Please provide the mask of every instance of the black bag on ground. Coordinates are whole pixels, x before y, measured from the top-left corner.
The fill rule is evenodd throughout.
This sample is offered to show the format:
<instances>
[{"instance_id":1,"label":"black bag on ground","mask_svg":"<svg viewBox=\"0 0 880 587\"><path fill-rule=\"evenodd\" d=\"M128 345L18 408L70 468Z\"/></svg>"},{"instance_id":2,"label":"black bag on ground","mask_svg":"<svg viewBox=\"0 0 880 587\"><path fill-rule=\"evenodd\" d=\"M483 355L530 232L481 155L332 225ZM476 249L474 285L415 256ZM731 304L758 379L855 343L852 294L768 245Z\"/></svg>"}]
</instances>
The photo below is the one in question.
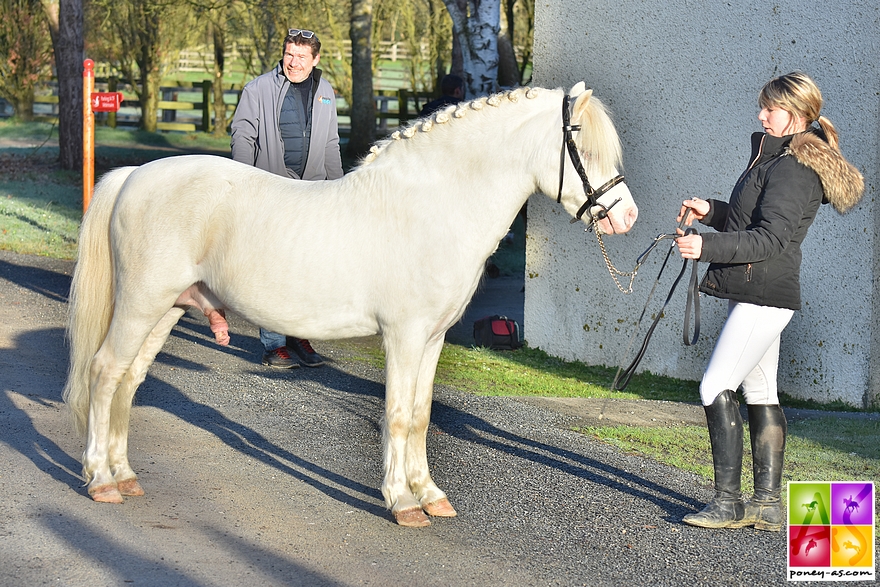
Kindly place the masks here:
<instances>
[{"instance_id":1,"label":"black bag on ground","mask_svg":"<svg viewBox=\"0 0 880 587\"><path fill-rule=\"evenodd\" d=\"M474 337L476 346L487 347L496 350L514 350L520 348L522 344L520 327L516 321L500 315L494 315L479 319L474 324Z\"/></svg>"}]
</instances>

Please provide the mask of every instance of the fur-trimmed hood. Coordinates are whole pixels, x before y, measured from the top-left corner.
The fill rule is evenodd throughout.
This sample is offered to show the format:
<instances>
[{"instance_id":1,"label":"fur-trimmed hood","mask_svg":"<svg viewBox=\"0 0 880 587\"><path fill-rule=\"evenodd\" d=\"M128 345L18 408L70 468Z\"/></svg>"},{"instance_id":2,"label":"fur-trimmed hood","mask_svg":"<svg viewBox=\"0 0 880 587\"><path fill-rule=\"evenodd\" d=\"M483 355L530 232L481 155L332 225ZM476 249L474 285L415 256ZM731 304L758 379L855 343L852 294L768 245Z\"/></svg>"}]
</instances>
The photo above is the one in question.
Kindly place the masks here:
<instances>
[{"instance_id":1,"label":"fur-trimmed hood","mask_svg":"<svg viewBox=\"0 0 880 587\"><path fill-rule=\"evenodd\" d=\"M841 214L846 213L859 202L864 192L864 180L860 171L847 161L840 152L834 149L814 131L795 134L788 146L787 151L801 163L816 172L820 179L826 200Z\"/></svg>"}]
</instances>

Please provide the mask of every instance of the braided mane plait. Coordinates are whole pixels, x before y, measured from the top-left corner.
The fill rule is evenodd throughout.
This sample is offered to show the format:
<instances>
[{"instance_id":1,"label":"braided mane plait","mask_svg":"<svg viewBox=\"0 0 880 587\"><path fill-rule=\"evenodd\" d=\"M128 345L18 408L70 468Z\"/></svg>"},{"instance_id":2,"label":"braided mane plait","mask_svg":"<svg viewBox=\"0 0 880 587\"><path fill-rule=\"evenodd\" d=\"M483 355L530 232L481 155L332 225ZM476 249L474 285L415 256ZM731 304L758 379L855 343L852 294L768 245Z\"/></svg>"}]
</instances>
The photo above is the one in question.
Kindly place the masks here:
<instances>
[{"instance_id":1,"label":"braided mane plait","mask_svg":"<svg viewBox=\"0 0 880 587\"><path fill-rule=\"evenodd\" d=\"M523 87L501 92L488 97L484 96L473 100L448 106L437 111L428 117L416 119L393 133L389 138L379 141L371 147L370 152L362 160L358 166L366 165L374 161L379 154L390 144L400 140L411 139L420 133L428 133L437 125L447 124L454 119L460 119L464 117L471 111L480 111L486 106L498 107L506 99L511 102L516 102L523 97L530 99L535 98L540 90L536 88Z\"/></svg>"}]
</instances>

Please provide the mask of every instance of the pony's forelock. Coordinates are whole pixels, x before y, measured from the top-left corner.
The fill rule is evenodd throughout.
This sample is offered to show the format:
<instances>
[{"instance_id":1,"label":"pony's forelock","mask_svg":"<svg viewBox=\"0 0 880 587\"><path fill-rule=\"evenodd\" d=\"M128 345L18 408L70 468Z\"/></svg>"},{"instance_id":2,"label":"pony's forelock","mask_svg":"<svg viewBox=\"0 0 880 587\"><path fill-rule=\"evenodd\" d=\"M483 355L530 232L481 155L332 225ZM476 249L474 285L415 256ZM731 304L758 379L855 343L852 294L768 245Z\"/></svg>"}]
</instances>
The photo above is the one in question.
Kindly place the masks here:
<instances>
[{"instance_id":1,"label":"pony's forelock","mask_svg":"<svg viewBox=\"0 0 880 587\"><path fill-rule=\"evenodd\" d=\"M573 113L572 123L581 126L581 131L576 134L575 141L579 149L583 154L588 164L598 166L599 171L605 175L610 175L622 169L622 146L608 109L602 101L593 95L588 100L584 106Z\"/></svg>"}]
</instances>

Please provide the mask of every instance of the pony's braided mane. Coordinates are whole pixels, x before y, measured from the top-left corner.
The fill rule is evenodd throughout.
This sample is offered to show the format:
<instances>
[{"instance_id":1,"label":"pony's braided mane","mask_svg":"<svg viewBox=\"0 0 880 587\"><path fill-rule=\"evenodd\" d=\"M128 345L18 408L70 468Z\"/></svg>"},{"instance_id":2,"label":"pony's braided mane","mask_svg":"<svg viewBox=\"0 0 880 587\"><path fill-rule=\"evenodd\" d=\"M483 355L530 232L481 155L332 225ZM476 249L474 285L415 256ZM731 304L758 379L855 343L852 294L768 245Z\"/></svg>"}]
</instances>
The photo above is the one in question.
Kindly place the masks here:
<instances>
[{"instance_id":1,"label":"pony's braided mane","mask_svg":"<svg viewBox=\"0 0 880 587\"><path fill-rule=\"evenodd\" d=\"M522 97L533 99L538 95L540 88L523 87L501 92L488 97L482 97L442 108L428 117L417 119L391 134L390 138L379 141L371 147L370 153L365 156L359 165L363 166L370 163L390 144L396 141L412 138L418 134L430 132L437 125L446 124L452 120L463 118L470 110L479 111L486 106L498 107L505 99L511 102L516 102Z\"/></svg>"}]
</instances>

